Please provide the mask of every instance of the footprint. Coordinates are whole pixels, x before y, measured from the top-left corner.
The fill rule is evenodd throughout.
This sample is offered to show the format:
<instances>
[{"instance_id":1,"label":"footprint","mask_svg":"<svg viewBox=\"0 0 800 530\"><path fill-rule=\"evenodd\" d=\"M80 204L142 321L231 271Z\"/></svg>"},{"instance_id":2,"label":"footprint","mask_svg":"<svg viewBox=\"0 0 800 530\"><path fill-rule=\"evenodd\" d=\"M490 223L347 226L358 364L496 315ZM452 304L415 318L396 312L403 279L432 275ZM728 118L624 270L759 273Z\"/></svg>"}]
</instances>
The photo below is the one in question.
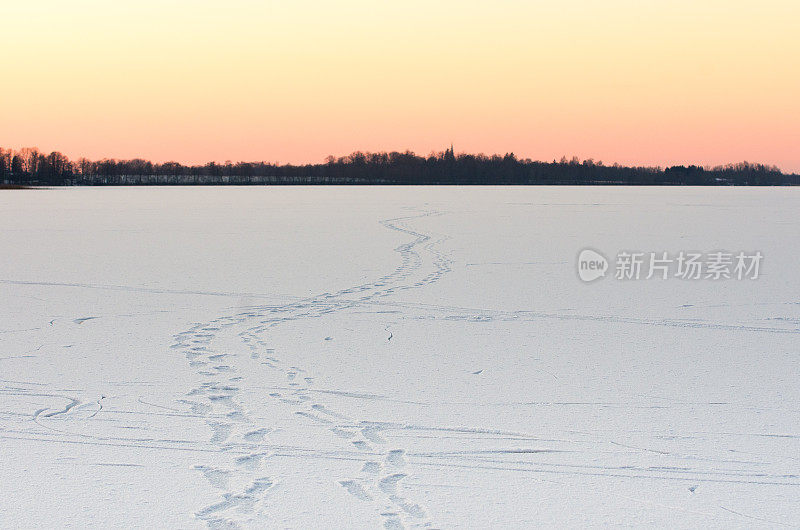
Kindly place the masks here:
<instances>
[{"instance_id":1,"label":"footprint","mask_svg":"<svg viewBox=\"0 0 800 530\"><path fill-rule=\"evenodd\" d=\"M327 418L323 418L303 411L298 411L294 414L308 418L318 423L330 424L333 422Z\"/></svg>"},{"instance_id":2,"label":"footprint","mask_svg":"<svg viewBox=\"0 0 800 530\"><path fill-rule=\"evenodd\" d=\"M340 481L340 483L350 494L363 501L369 501L373 500L371 496L365 491L362 485L355 481L351 480L344 481Z\"/></svg>"},{"instance_id":3,"label":"footprint","mask_svg":"<svg viewBox=\"0 0 800 530\"><path fill-rule=\"evenodd\" d=\"M381 513L384 518L384 528L388 530L403 530L404 528L401 522L398 514L393 512Z\"/></svg>"},{"instance_id":4,"label":"footprint","mask_svg":"<svg viewBox=\"0 0 800 530\"><path fill-rule=\"evenodd\" d=\"M371 474L377 474L380 472L381 466L378 462L373 461L369 461L364 463L361 472Z\"/></svg>"},{"instance_id":5,"label":"footprint","mask_svg":"<svg viewBox=\"0 0 800 530\"><path fill-rule=\"evenodd\" d=\"M238 457L236 460L236 464L239 466L249 470L254 471L258 469L260 465L262 460L266 456L263 452L258 454L254 454Z\"/></svg>"},{"instance_id":6,"label":"footprint","mask_svg":"<svg viewBox=\"0 0 800 530\"><path fill-rule=\"evenodd\" d=\"M212 395L207 397L212 402L224 404L233 410L238 408L234 403L231 396L227 395Z\"/></svg>"},{"instance_id":7,"label":"footprint","mask_svg":"<svg viewBox=\"0 0 800 530\"><path fill-rule=\"evenodd\" d=\"M346 420L350 419L345 416L335 412L328 409L324 406L319 404L313 404L311 408L319 412L338 419Z\"/></svg>"},{"instance_id":8,"label":"footprint","mask_svg":"<svg viewBox=\"0 0 800 530\"><path fill-rule=\"evenodd\" d=\"M208 425L213 429L213 434L211 439L211 443L219 444L227 440L230 435L232 430L232 426L231 424L215 422L209 422Z\"/></svg>"},{"instance_id":9,"label":"footprint","mask_svg":"<svg viewBox=\"0 0 800 530\"><path fill-rule=\"evenodd\" d=\"M254 480L252 484L246 491L246 493L252 495L256 495L265 491L272 487L274 484L269 478L265 477L261 477Z\"/></svg>"},{"instance_id":10,"label":"footprint","mask_svg":"<svg viewBox=\"0 0 800 530\"><path fill-rule=\"evenodd\" d=\"M395 467L401 467L405 465L404 455L406 453L403 449L391 450L386 458L386 463Z\"/></svg>"},{"instance_id":11,"label":"footprint","mask_svg":"<svg viewBox=\"0 0 800 530\"><path fill-rule=\"evenodd\" d=\"M415 518L425 518L425 513L421 507L417 504L409 503L404 499L396 495L390 495L390 500L396 504L405 512Z\"/></svg>"},{"instance_id":12,"label":"footprint","mask_svg":"<svg viewBox=\"0 0 800 530\"><path fill-rule=\"evenodd\" d=\"M248 513L253 512L257 499L250 495L239 494L235 495L229 494L224 494L225 500L207 507L197 512L196 515L198 518L205 519L209 516L218 512L234 509L241 513Z\"/></svg>"},{"instance_id":13,"label":"footprint","mask_svg":"<svg viewBox=\"0 0 800 530\"><path fill-rule=\"evenodd\" d=\"M398 482L408 475L401 473L397 473L395 474L389 475L381 479L379 483L379 486L382 491L388 495L396 495L397 486Z\"/></svg>"},{"instance_id":14,"label":"footprint","mask_svg":"<svg viewBox=\"0 0 800 530\"><path fill-rule=\"evenodd\" d=\"M348 439L353 437L355 436L355 432L347 430L338 427L334 427L329 430L336 435L342 438Z\"/></svg>"},{"instance_id":15,"label":"footprint","mask_svg":"<svg viewBox=\"0 0 800 530\"><path fill-rule=\"evenodd\" d=\"M374 443L382 444L387 442L378 434L382 427L375 425L368 425L361 430L363 436Z\"/></svg>"},{"instance_id":16,"label":"footprint","mask_svg":"<svg viewBox=\"0 0 800 530\"><path fill-rule=\"evenodd\" d=\"M189 405L190 409L193 414L203 415L208 414L211 410L211 406L207 404L203 403L196 402L188 400L180 400L179 402Z\"/></svg>"},{"instance_id":17,"label":"footprint","mask_svg":"<svg viewBox=\"0 0 800 530\"><path fill-rule=\"evenodd\" d=\"M226 470L205 466L195 466L194 469L200 471L212 486L219 489L226 490L228 489L228 483L231 472Z\"/></svg>"},{"instance_id":18,"label":"footprint","mask_svg":"<svg viewBox=\"0 0 800 530\"><path fill-rule=\"evenodd\" d=\"M271 430L268 428L262 428L257 430L251 431L243 435L243 439L248 442L263 442L265 435Z\"/></svg>"}]
</instances>

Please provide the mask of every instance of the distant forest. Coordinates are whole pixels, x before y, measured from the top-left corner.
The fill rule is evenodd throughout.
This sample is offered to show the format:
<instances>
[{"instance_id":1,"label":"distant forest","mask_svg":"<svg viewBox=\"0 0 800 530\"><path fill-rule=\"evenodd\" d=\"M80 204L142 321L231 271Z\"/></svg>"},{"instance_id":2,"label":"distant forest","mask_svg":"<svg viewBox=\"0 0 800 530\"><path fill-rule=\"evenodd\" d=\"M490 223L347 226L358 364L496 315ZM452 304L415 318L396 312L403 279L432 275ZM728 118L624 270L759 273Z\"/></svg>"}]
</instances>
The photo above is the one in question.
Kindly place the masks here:
<instances>
[{"instance_id":1,"label":"distant forest","mask_svg":"<svg viewBox=\"0 0 800 530\"><path fill-rule=\"evenodd\" d=\"M204 165L185 165L175 162L155 163L142 159L124 160L106 159L94 161L83 158L72 161L58 151L46 154L35 148L24 148L18 151L0 148L0 182L6 185L53 186L105 185L241 185L262 184L285 185L315 184L358 185L403 185L418 184L455 185L755 185L800 185L800 175L782 173L777 167L745 162L714 167L687 166L657 167L629 167L616 164L608 165L590 159L581 161L577 157L546 162L517 158L514 154L492 155L455 154L452 148L423 157L410 152L355 153L337 158L330 156L321 164L293 165L264 162L208 163Z\"/></svg>"}]
</instances>

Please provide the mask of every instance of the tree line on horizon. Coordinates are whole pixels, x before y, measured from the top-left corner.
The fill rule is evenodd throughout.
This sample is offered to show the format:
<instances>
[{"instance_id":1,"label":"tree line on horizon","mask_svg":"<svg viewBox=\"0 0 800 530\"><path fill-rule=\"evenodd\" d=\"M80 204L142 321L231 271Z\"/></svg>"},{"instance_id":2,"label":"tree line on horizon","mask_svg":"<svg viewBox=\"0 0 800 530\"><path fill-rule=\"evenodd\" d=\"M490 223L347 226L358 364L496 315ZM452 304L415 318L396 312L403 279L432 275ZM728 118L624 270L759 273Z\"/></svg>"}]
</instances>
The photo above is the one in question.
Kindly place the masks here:
<instances>
[{"instance_id":1,"label":"tree line on horizon","mask_svg":"<svg viewBox=\"0 0 800 530\"><path fill-rule=\"evenodd\" d=\"M18 185L72 186L79 185L123 185L306 184L394 184L530 185L545 184L577 185L590 184L658 185L800 185L800 175L782 173L777 167L746 162L713 167L690 166L654 167L607 165L590 159L581 161L576 157L546 162L517 158L512 152L504 155L457 154L451 148L422 157L412 152L357 152L341 157L328 156L324 163L299 165L258 162L212 162L202 165L185 165L175 162L156 163L141 159L122 160L108 159L94 161L83 158L73 161L59 152L44 153L35 148L23 148L18 151L0 148L0 183Z\"/></svg>"}]
</instances>

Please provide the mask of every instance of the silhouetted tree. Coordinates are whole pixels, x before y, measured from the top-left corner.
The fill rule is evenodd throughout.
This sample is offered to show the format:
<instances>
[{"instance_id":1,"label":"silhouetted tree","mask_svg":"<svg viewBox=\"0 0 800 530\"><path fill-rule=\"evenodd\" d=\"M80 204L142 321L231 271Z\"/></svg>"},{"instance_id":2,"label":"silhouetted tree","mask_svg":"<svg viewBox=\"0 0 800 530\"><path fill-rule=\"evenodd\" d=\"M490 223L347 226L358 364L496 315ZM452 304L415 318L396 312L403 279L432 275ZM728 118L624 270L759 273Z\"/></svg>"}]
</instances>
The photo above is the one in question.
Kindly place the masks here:
<instances>
[{"instance_id":1,"label":"silhouetted tree","mask_svg":"<svg viewBox=\"0 0 800 530\"><path fill-rule=\"evenodd\" d=\"M154 163L143 159L122 160L106 159L94 162L83 157L74 163L56 151L44 156L35 148L26 148L19 151L0 149L0 180L20 184L34 183L51 185L200 184L503 184L618 184L639 185L662 184L717 185L755 185L800 184L800 176L783 174L777 167L745 162L710 168L695 166L673 166L664 170L653 167L627 167L616 164L608 166L594 160L562 157L560 161L550 163L518 158L513 152L504 155L456 154L451 146L443 152L434 152L425 157L416 155L412 151L367 153L358 151L342 157L327 156L323 164L282 165L265 162L210 162L204 165L185 166L177 162Z\"/></svg>"}]
</instances>

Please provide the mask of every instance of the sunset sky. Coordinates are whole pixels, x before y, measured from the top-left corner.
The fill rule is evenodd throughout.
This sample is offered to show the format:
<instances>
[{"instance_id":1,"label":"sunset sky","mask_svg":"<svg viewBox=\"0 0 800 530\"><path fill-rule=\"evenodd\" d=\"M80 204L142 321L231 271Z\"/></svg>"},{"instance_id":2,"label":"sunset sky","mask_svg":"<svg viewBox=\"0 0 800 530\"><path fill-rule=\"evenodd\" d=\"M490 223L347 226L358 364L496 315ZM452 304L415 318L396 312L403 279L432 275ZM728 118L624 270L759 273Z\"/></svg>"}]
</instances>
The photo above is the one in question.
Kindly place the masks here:
<instances>
[{"instance_id":1,"label":"sunset sky","mask_svg":"<svg viewBox=\"0 0 800 530\"><path fill-rule=\"evenodd\" d=\"M462 152L506 153L543 160L570 156L630 164L665 165L690 162L708 164L749 160L800 172L800 3L796 0L559 0L535 1L407 0L400 2L373 0L318 1L32 0L3 2L0 146L15 148L30 146L61 151L72 158L135 157L196 163L212 160L261 160L285 162L321 162L327 154L342 155L355 150L413 150L422 154L454 144Z\"/></svg>"}]
</instances>

